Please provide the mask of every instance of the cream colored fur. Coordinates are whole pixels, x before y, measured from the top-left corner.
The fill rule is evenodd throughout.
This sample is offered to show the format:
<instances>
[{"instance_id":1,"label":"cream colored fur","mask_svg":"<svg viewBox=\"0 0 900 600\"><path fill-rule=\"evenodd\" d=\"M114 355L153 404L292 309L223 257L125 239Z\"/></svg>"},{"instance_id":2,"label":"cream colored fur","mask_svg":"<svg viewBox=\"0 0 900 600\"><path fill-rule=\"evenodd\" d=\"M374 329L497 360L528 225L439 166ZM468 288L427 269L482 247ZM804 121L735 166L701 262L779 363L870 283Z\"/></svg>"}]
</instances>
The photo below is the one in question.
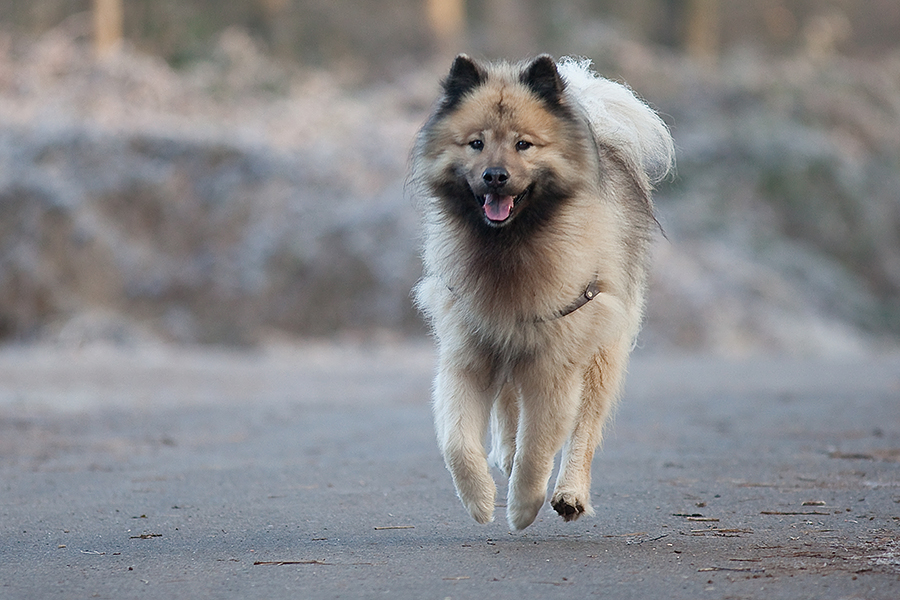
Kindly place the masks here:
<instances>
[{"instance_id":1,"label":"cream colored fur","mask_svg":"<svg viewBox=\"0 0 900 600\"><path fill-rule=\"evenodd\" d=\"M621 390L629 355L641 324L650 240L655 226L649 197L652 180L667 172L672 162L672 142L664 123L626 88L595 76L586 62L567 59L557 65L566 87L562 101L576 116L585 140L577 144L558 116L545 109L519 77L526 65L479 65L485 79L445 114L438 113L421 131L413 157L412 179L421 189L421 208L424 218L424 276L414 292L418 304L429 319L437 341L439 361L432 399L437 439L462 503L477 522L492 521L497 497L484 442L488 428L491 432L490 461L509 478L506 516L512 530L530 526L544 503L557 452L564 450L551 503L567 521L593 512L590 499L591 461ZM503 163L517 180L550 170L577 191L552 216L552 221L512 249L503 249L503 265L490 262L497 257L485 256L471 227L446 208L452 203L439 192L446 178L474 173L493 163ZM602 293L575 312L555 320L554 313L572 302L595 277L602 283ZM525 134L535 141L534 152L512 151L510 145ZM474 134L487 141L483 152L475 153L466 145Z\"/></svg>"}]
</instances>

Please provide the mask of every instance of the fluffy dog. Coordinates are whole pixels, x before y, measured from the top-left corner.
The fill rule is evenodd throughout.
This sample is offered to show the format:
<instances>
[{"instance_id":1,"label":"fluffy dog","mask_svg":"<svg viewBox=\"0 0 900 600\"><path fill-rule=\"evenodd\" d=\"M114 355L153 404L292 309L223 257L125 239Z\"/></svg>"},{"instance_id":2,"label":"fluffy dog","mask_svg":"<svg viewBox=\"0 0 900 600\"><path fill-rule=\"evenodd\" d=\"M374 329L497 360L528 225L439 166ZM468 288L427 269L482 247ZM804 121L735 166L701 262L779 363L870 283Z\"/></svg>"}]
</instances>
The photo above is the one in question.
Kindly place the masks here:
<instances>
[{"instance_id":1,"label":"fluffy dog","mask_svg":"<svg viewBox=\"0 0 900 600\"><path fill-rule=\"evenodd\" d=\"M657 227L651 202L651 185L670 170L674 145L663 121L625 87L596 76L588 62L566 59L557 64L546 54L524 64L482 64L460 54L443 83L443 95L415 141L411 171L424 221L423 276L414 293L418 305L429 320L437 341L439 364L434 384L433 407L438 442L462 503L479 524L493 520L496 493L484 441L491 425L491 462L509 477L507 515L509 526L517 531L531 525L545 501L556 454L564 449L551 505L567 522L593 512L590 500L590 467L605 423L619 396L629 355L641 324L651 239Z\"/></svg>"}]
</instances>

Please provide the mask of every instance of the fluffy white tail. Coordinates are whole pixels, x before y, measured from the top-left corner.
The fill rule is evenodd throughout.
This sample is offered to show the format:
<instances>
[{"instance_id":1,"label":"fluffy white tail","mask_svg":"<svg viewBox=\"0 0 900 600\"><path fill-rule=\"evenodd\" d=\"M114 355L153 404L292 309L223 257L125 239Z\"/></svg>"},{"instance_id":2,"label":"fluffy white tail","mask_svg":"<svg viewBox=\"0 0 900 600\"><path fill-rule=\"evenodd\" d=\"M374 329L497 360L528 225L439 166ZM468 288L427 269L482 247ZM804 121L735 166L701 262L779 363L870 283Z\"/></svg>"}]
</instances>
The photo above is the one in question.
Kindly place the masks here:
<instances>
[{"instance_id":1,"label":"fluffy white tail","mask_svg":"<svg viewBox=\"0 0 900 600\"><path fill-rule=\"evenodd\" d=\"M673 169L675 152L674 143L668 128L659 116L627 87L603 78L591 69L591 60L566 57L558 61L558 70L572 96L583 108L598 141L618 149L648 176L652 184L664 178Z\"/></svg>"}]
</instances>

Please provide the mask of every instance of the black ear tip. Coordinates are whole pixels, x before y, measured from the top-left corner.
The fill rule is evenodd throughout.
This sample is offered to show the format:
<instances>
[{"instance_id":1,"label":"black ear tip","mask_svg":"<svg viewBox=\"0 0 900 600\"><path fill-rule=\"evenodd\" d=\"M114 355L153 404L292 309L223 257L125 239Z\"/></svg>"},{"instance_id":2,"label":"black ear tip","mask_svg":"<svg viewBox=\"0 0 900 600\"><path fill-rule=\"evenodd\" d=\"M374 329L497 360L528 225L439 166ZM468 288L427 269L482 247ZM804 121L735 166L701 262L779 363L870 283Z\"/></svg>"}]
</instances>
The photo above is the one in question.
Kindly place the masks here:
<instances>
[{"instance_id":1,"label":"black ear tip","mask_svg":"<svg viewBox=\"0 0 900 600\"><path fill-rule=\"evenodd\" d=\"M555 60L549 54L542 54L537 57L526 67L521 76L521 81L528 86L540 97L550 104L555 105L560 103L565 86L557 69Z\"/></svg>"},{"instance_id":2,"label":"black ear tip","mask_svg":"<svg viewBox=\"0 0 900 600\"><path fill-rule=\"evenodd\" d=\"M457 104L463 96L483 83L486 77L484 70L472 59L464 54L460 54L454 60L449 73L443 84L445 95L442 106L444 110L448 110Z\"/></svg>"},{"instance_id":3,"label":"black ear tip","mask_svg":"<svg viewBox=\"0 0 900 600\"><path fill-rule=\"evenodd\" d=\"M462 53L457 55L452 64L450 70L451 76L455 74L472 73L476 73L479 71L479 67L473 59L466 54Z\"/></svg>"},{"instance_id":4,"label":"black ear tip","mask_svg":"<svg viewBox=\"0 0 900 600\"><path fill-rule=\"evenodd\" d=\"M471 85L479 83L483 80L482 70L475 61L465 54L460 54L454 60L449 73L448 82L459 82L467 85Z\"/></svg>"},{"instance_id":5,"label":"black ear tip","mask_svg":"<svg viewBox=\"0 0 900 600\"><path fill-rule=\"evenodd\" d=\"M554 76L558 74L555 60L548 54L542 54L533 59L527 69L532 76Z\"/></svg>"}]
</instances>

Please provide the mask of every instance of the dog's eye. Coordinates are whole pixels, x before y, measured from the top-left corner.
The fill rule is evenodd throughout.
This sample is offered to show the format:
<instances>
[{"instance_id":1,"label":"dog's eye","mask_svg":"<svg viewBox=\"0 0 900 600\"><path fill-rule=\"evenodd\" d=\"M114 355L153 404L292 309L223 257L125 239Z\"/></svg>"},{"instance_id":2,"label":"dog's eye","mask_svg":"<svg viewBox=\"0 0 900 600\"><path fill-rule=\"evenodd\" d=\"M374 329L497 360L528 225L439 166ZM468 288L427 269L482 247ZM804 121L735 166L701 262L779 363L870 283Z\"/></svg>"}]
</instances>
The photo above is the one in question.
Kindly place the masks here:
<instances>
[{"instance_id":1,"label":"dog's eye","mask_svg":"<svg viewBox=\"0 0 900 600\"><path fill-rule=\"evenodd\" d=\"M534 145L530 142L525 140L520 140L516 142L515 147L517 151L521 151L526 150L532 147Z\"/></svg>"},{"instance_id":2,"label":"dog's eye","mask_svg":"<svg viewBox=\"0 0 900 600\"><path fill-rule=\"evenodd\" d=\"M483 140L477 139L470 142L469 141L469 146L473 149L477 151L482 151L484 147L484 143Z\"/></svg>"}]
</instances>

